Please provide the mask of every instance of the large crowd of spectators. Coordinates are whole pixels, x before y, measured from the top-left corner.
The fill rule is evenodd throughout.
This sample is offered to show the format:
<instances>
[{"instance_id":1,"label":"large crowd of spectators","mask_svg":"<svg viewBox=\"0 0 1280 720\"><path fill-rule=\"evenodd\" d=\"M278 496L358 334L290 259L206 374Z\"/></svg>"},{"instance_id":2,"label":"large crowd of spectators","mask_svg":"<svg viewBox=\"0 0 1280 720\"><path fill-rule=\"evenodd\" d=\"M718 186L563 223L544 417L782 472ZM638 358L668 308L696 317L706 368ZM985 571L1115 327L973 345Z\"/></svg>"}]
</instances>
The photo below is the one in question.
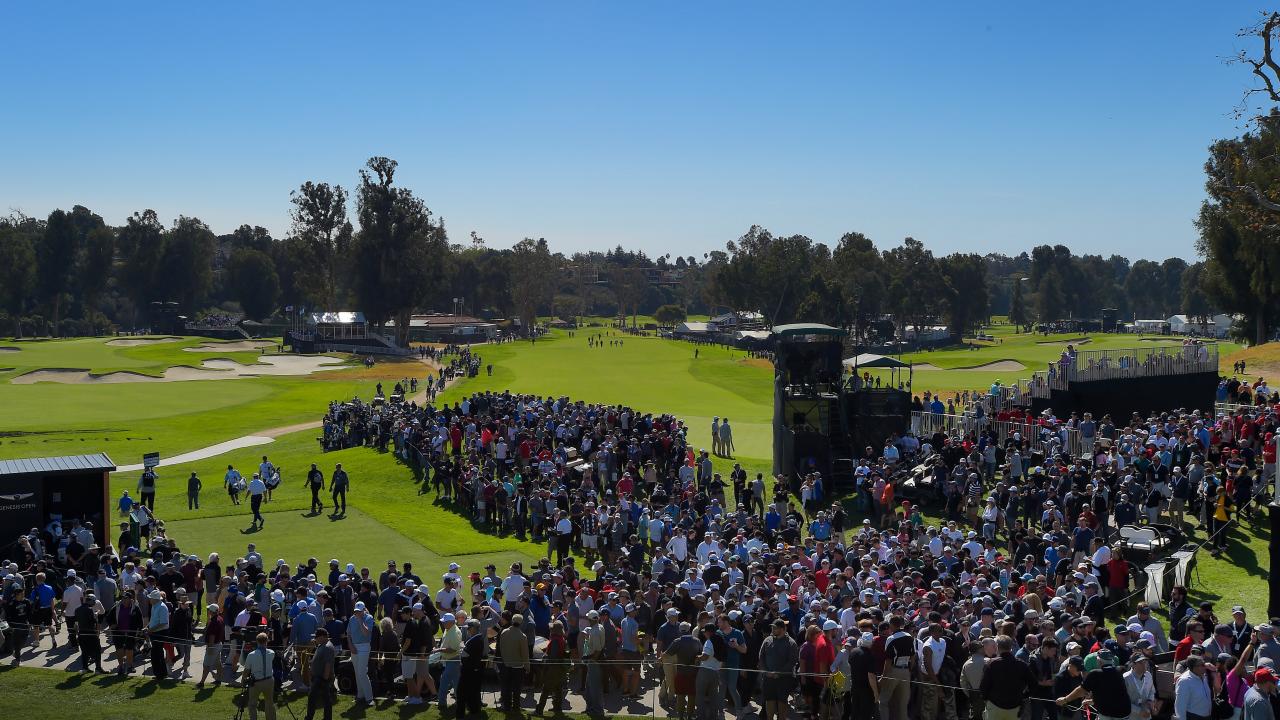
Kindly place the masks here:
<instances>
[{"instance_id":1,"label":"large crowd of spectators","mask_svg":"<svg viewBox=\"0 0 1280 720\"><path fill-rule=\"evenodd\" d=\"M708 720L734 714L927 720L1102 717L1271 718L1279 645L1271 622L1252 625L1245 607L1218 608L1179 585L1154 608L1135 584L1138 573L1119 542L1119 527L1138 524L1175 527L1213 552L1240 532L1275 473L1275 406L1250 406L1228 415L1174 412L1146 418L1038 417L1045 427L1069 427L1087 439L1087 454L1023 454L1019 441L999 443L994 432L895 437L857 461L851 513L820 473L772 478L721 464L693 445L680 419L616 405L486 391L449 404L334 403L325 422L342 428L346 445L376 445L422 467L422 486L485 531L532 539L546 549L534 564L451 568L440 577L421 577L402 557L379 572L334 560L268 563L253 549L231 562L194 558L167 546L77 565L54 591L39 554L17 559L4 576L4 601L12 645L31 641L23 627L41 628L61 596L64 616L74 601L80 639L107 628L124 672L131 670L131 638L149 638L154 672L169 674L192 638L202 638L205 671L225 680L223 660L245 667L251 688L267 681L254 670L255 629L261 629L279 683L292 671L316 707L327 707L336 655L353 676L358 702L396 694L412 704L456 698L458 715L479 712L482 669L497 669L503 710L524 704L561 710L568 694L580 694L589 715L603 715L606 695L637 698L646 687L669 714ZM904 502L899 491L905 471L927 460L928 491ZM91 613L82 612L90 579L106 575L114 584L95 595Z\"/></svg>"}]
</instances>

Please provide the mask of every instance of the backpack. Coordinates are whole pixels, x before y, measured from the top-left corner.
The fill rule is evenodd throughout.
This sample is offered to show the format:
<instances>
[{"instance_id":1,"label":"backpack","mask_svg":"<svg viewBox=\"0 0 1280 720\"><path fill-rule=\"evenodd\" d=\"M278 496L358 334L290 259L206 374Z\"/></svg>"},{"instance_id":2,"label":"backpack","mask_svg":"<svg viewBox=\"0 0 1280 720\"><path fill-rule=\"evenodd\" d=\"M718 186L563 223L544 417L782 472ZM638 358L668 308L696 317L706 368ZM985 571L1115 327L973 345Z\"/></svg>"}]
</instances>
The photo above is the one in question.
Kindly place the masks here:
<instances>
[{"instance_id":1,"label":"backpack","mask_svg":"<svg viewBox=\"0 0 1280 720\"><path fill-rule=\"evenodd\" d=\"M728 645L722 636L718 633L712 633L710 636L710 642L712 643L713 653L716 660L721 663L727 662L728 656Z\"/></svg>"}]
</instances>

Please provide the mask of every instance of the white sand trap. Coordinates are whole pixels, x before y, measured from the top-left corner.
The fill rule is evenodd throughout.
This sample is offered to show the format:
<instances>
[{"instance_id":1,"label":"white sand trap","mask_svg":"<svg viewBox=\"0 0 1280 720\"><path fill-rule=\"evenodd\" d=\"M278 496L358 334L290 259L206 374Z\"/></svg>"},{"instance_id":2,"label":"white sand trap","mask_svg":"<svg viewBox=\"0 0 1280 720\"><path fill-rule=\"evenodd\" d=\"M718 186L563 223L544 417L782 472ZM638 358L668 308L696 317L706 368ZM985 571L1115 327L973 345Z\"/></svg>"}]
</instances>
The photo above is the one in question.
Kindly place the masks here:
<instances>
[{"instance_id":1,"label":"white sand trap","mask_svg":"<svg viewBox=\"0 0 1280 720\"><path fill-rule=\"evenodd\" d=\"M127 338L110 340L104 344L109 346L122 347L133 347L172 342L182 339L178 337L164 337L160 338Z\"/></svg>"},{"instance_id":2,"label":"white sand trap","mask_svg":"<svg viewBox=\"0 0 1280 720\"><path fill-rule=\"evenodd\" d=\"M270 437L258 436L246 436L171 457L161 459L159 466L176 465L215 457L224 453L239 449L272 443L274 439ZM128 472L141 471L143 467L142 463L132 465L118 466L117 471Z\"/></svg>"},{"instance_id":3,"label":"white sand trap","mask_svg":"<svg viewBox=\"0 0 1280 720\"><path fill-rule=\"evenodd\" d=\"M1092 338L1076 338L1072 339L1061 340L1039 341L1036 342L1037 345L1080 345L1092 342Z\"/></svg>"},{"instance_id":4,"label":"white sand trap","mask_svg":"<svg viewBox=\"0 0 1280 720\"><path fill-rule=\"evenodd\" d=\"M172 382L198 380L215 380L268 375L279 376L305 375L321 371L338 369L345 367L339 359L326 356L279 355L259 357L262 364L242 365L231 360L215 359L203 361L201 368L181 366L167 368L162 378L124 371L95 376L84 370L68 369L47 369L34 371L12 379L13 384L32 384L40 382L52 382L66 384L102 384L144 382Z\"/></svg>"},{"instance_id":5,"label":"white sand trap","mask_svg":"<svg viewBox=\"0 0 1280 720\"><path fill-rule=\"evenodd\" d=\"M198 346L185 348L182 349L187 352L233 352L254 351L264 348L276 347L277 343L270 341L234 341L236 342L214 343L207 342Z\"/></svg>"},{"instance_id":6,"label":"white sand trap","mask_svg":"<svg viewBox=\"0 0 1280 720\"><path fill-rule=\"evenodd\" d=\"M950 370L962 371L999 372L1014 372L1021 371L1026 369L1022 363L1011 360L1000 360L977 366L950 368ZM946 368L942 368L929 363L917 363L912 366L916 370L928 371L949 370Z\"/></svg>"}]
</instances>

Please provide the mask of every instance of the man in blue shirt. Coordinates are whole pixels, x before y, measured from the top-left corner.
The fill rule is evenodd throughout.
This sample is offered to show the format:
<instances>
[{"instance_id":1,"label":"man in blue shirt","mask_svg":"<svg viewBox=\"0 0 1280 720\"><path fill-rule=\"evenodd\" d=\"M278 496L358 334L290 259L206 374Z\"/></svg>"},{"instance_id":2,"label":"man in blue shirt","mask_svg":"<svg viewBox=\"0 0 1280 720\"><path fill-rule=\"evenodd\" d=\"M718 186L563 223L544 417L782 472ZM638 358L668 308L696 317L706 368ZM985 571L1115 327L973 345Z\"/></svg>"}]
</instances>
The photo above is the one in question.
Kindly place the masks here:
<instances>
[{"instance_id":1,"label":"man in blue shirt","mask_svg":"<svg viewBox=\"0 0 1280 720\"><path fill-rule=\"evenodd\" d=\"M58 645L56 634L53 628L54 622L54 610L53 605L56 595L55 590L45 582L46 578L45 573L37 573L36 578L36 584L31 593L30 598L34 612L32 623L35 627L35 644L38 645L43 631L47 626L52 645L55 649Z\"/></svg>"},{"instance_id":2,"label":"man in blue shirt","mask_svg":"<svg viewBox=\"0 0 1280 720\"><path fill-rule=\"evenodd\" d=\"M299 600L290 611L294 614L290 630L290 640L294 645L300 661L300 689L306 691L307 683L310 678L310 662L313 651L315 632L321 624L312 613L308 612L308 603L304 600Z\"/></svg>"},{"instance_id":3,"label":"man in blue shirt","mask_svg":"<svg viewBox=\"0 0 1280 720\"><path fill-rule=\"evenodd\" d=\"M741 616L739 611L733 610L719 618L718 632L728 647L726 658L720 670L722 686L727 688L733 704L733 714L739 717L742 713L742 702L738 689L738 675L741 657L746 651L745 636L742 631L733 626L731 621L737 621Z\"/></svg>"},{"instance_id":4,"label":"man in blue shirt","mask_svg":"<svg viewBox=\"0 0 1280 720\"><path fill-rule=\"evenodd\" d=\"M767 531L772 533L777 531L781 524L782 518L774 506L770 506L769 510L765 516L765 526Z\"/></svg>"}]
</instances>

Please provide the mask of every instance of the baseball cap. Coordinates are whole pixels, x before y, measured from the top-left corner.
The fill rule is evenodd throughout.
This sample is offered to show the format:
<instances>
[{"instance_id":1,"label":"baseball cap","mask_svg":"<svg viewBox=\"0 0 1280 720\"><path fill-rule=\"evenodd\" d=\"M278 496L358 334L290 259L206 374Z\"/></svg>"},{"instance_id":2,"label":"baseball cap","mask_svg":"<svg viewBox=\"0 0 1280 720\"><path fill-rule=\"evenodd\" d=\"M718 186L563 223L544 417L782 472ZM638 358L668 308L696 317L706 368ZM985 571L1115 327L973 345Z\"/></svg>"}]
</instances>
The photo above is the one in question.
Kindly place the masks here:
<instances>
[{"instance_id":1,"label":"baseball cap","mask_svg":"<svg viewBox=\"0 0 1280 720\"><path fill-rule=\"evenodd\" d=\"M354 609L358 611L366 611L366 606L363 601L358 601L355 605Z\"/></svg>"},{"instance_id":2,"label":"baseball cap","mask_svg":"<svg viewBox=\"0 0 1280 720\"><path fill-rule=\"evenodd\" d=\"M1255 671L1254 676L1255 683L1260 682L1277 682L1277 677L1274 671L1270 668L1263 667Z\"/></svg>"}]
</instances>

